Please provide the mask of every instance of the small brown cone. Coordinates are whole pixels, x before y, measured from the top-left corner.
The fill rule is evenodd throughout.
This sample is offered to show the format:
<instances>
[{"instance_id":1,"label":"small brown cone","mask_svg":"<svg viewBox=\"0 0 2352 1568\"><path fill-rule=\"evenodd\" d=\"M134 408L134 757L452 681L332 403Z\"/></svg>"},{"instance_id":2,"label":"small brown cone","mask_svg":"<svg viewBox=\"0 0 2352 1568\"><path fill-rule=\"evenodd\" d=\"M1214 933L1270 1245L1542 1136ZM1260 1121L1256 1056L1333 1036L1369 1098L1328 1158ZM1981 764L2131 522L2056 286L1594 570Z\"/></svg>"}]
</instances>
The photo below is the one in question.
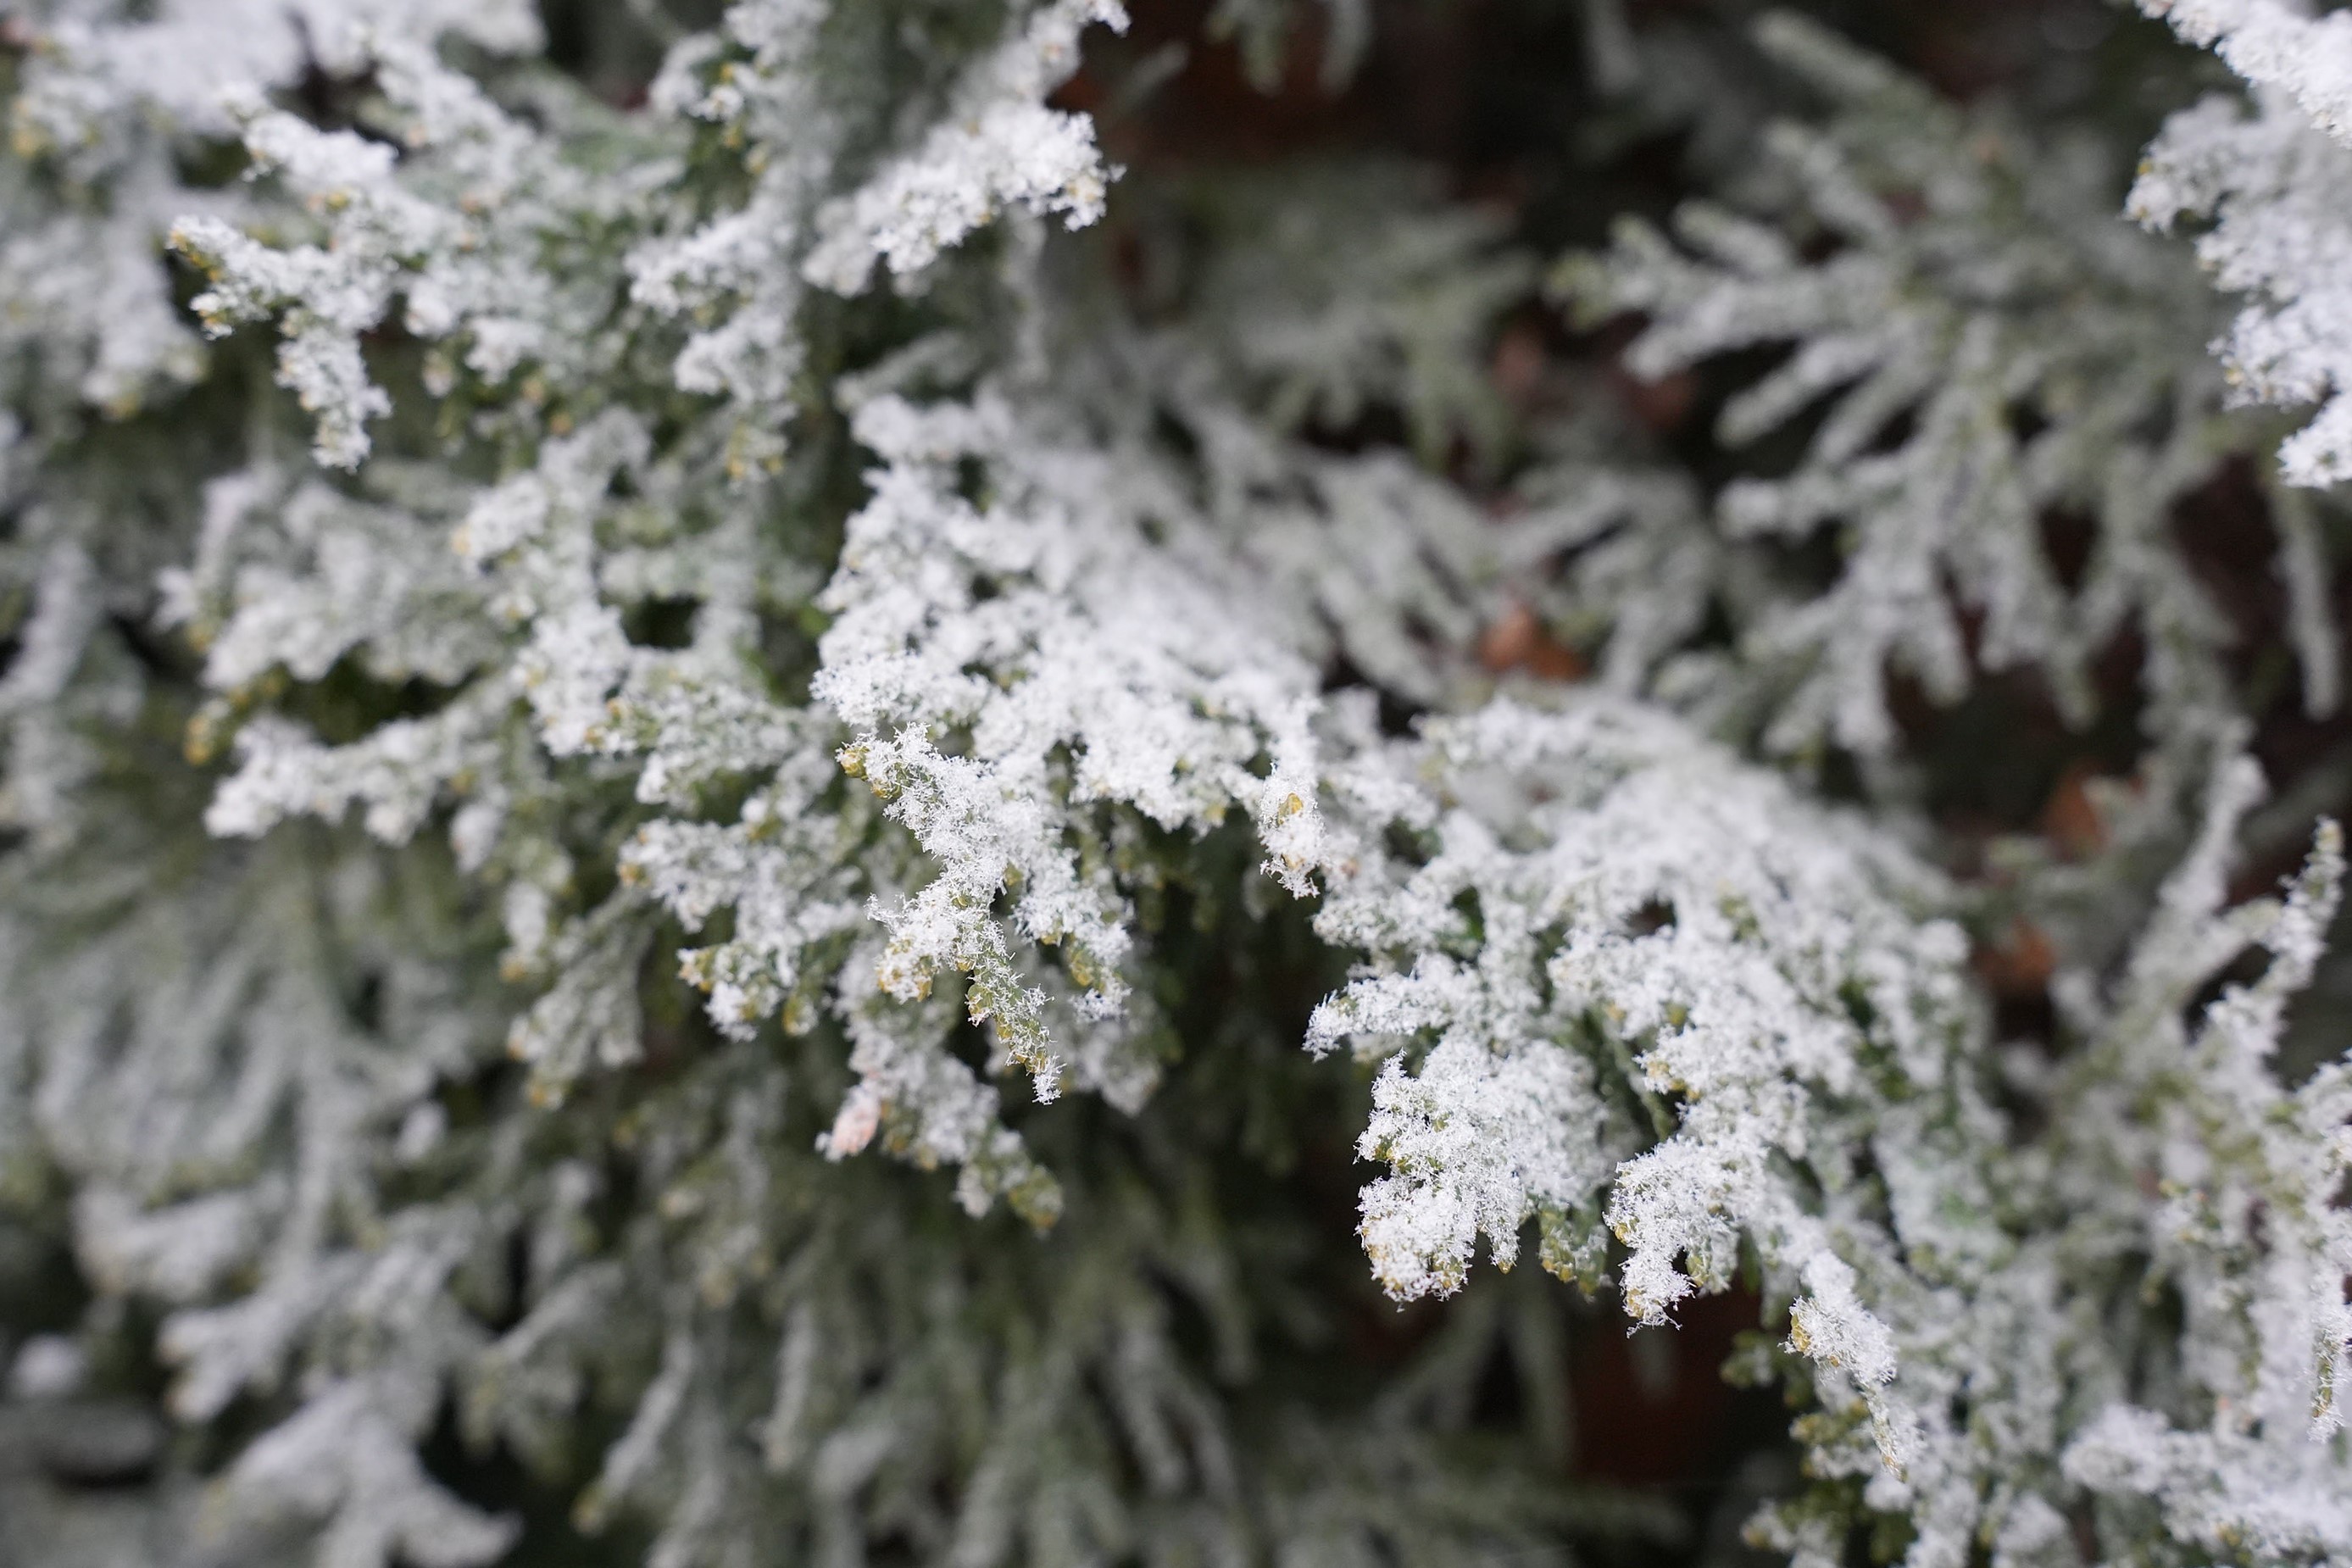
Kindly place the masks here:
<instances>
[{"instance_id":1,"label":"small brown cone","mask_svg":"<svg viewBox=\"0 0 2352 1568\"><path fill-rule=\"evenodd\" d=\"M2041 832L2068 858L2080 860L2095 855L2106 846L2106 829L2090 786L2098 774L2089 761L2077 761L2064 769L2044 806L2040 820Z\"/></svg>"},{"instance_id":2,"label":"small brown cone","mask_svg":"<svg viewBox=\"0 0 2352 1568\"><path fill-rule=\"evenodd\" d=\"M1998 942L1978 949L1973 961L1979 975L1997 995L2011 998L2038 996L2044 992L2056 966L2056 952L2047 935L2032 921L2020 915Z\"/></svg>"},{"instance_id":3,"label":"small brown cone","mask_svg":"<svg viewBox=\"0 0 2352 1568\"><path fill-rule=\"evenodd\" d=\"M1581 679L1590 670L1579 652L1554 638L1527 605L1515 600L1481 637L1478 651L1482 666L1496 675L1521 670L1540 679L1565 682Z\"/></svg>"}]
</instances>

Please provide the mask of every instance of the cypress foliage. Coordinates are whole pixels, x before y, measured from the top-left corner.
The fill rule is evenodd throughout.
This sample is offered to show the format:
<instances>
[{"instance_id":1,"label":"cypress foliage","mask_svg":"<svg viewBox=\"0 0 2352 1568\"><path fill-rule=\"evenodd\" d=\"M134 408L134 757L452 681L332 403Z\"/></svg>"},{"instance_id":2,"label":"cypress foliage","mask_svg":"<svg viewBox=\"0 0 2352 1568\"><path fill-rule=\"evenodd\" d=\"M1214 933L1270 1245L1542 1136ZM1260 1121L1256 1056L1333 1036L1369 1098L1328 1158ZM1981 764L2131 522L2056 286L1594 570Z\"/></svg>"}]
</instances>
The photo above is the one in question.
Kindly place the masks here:
<instances>
[{"instance_id":1,"label":"cypress foliage","mask_svg":"<svg viewBox=\"0 0 2352 1568\"><path fill-rule=\"evenodd\" d=\"M0 20L0 1568L170 1564L1411 1568L1561 1562L1985 1568L2351 1563L2352 1069L2329 937L2344 879L2337 484L2352 468L2352 20L2272 0L1759 10L1734 0L1239 0L1128 7L1117 0L33 0Z\"/></svg>"}]
</instances>

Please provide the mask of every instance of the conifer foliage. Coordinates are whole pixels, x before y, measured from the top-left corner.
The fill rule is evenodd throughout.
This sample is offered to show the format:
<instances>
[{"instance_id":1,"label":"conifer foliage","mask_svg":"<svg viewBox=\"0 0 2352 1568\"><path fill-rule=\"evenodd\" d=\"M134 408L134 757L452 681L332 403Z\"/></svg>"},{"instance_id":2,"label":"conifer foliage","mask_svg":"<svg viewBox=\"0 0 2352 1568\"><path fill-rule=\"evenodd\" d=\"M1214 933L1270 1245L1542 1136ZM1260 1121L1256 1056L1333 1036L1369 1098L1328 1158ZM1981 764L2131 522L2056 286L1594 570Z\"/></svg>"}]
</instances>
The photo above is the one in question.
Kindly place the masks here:
<instances>
[{"instance_id":1,"label":"conifer foliage","mask_svg":"<svg viewBox=\"0 0 2352 1568\"><path fill-rule=\"evenodd\" d=\"M1944 7L2004 68L1959 82L1885 14L1821 5L1044 1L30 0L0 16L0 1568L240 1564L1403 1565L1785 1559L1802 1568L2352 1563L2352 1054L2330 1032L2328 936L2345 874L2335 485L2352 475L2352 21L2273 0ZM1699 1342L1713 1298L1747 1329L1681 1370L1764 1392L1683 1432L1678 1487L1595 1462L1612 1430L1659 1419L1597 1354ZM1461 42L1479 134L1411 132L1437 37Z\"/></svg>"}]
</instances>

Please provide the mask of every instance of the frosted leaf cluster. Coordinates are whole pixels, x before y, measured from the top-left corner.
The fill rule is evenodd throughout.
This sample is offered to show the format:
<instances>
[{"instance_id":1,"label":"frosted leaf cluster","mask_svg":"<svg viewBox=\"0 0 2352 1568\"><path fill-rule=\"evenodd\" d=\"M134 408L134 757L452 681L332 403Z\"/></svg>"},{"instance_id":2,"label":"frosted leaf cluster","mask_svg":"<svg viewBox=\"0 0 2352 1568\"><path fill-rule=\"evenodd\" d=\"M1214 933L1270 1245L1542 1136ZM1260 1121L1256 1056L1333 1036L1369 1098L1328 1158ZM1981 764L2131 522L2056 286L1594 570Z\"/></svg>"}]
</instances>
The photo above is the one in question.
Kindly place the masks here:
<instances>
[{"instance_id":1,"label":"frosted leaf cluster","mask_svg":"<svg viewBox=\"0 0 2352 1568\"><path fill-rule=\"evenodd\" d=\"M1101 217L1109 174L1098 156L1090 121L1041 102L1077 67L1079 32L1091 22L1124 30L1128 17L1117 0L1060 0L1037 9L1005 44L973 64L940 124L910 153L885 166L863 186L819 214L821 237L802 266L809 280L845 294L862 290L877 261L898 276L919 271L1011 205L1039 214L1058 213L1073 229Z\"/></svg>"},{"instance_id":2,"label":"frosted leaf cluster","mask_svg":"<svg viewBox=\"0 0 2352 1568\"><path fill-rule=\"evenodd\" d=\"M2066 1161L2053 1165L2077 1247L2115 1270L2134 1252L2152 1259L2152 1279L2181 1303L2188 1353L2176 1375L2210 1418L2183 1422L2119 1397L2076 1438L2063 1458L2068 1478L2099 1493L2150 1500L2175 1540L2269 1558L2326 1558L2352 1542L2352 1509L2336 1432L2352 1323L2341 1283L2352 1247L2339 1197L2352 1149L2345 1140L2346 1087L2341 1062L2328 1065L2290 1091L2271 1065L2286 1002L2309 982L2343 890L2341 829L2325 821L2303 872L2277 900L2224 910L2221 892L2230 834L2263 790L2259 772L2243 762L2216 771L2200 839L2161 890L2157 909L2117 983L2101 997L2079 976L2068 998L2083 1011L2104 1005L2105 1022L2062 1101L2072 1109ZM2143 1171L2156 1198L2121 1210L2091 1195L2099 1171ZM2258 981L2230 983L2200 1011L2183 1003L2251 945L2268 958ZM2136 1119L2114 1114L2121 1097L2147 1108Z\"/></svg>"},{"instance_id":3,"label":"frosted leaf cluster","mask_svg":"<svg viewBox=\"0 0 2352 1568\"><path fill-rule=\"evenodd\" d=\"M1367 1191L1365 1237L1385 1282L1401 1296L1458 1287L1478 1230L1507 1263L1528 1215L1548 1212L1547 1241L1599 1258L1606 1245L1569 1224L1580 1209L1586 1227L1618 1161L1681 1115L1675 1135L1615 1171L1608 1225L1632 1250L1622 1268L1628 1310L1658 1323L1693 1289L1728 1282L1743 1231L1778 1229L1767 1192L1771 1156L1803 1157L1806 1085L1844 1099L1859 1090L1858 1054L1909 1047L1911 1075L1935 1084L1965 1019L1954 971L1962 948L1957 931L1920 925L1924 875L1887 846L1838 846L1832 825L1805 822L1805 807L1665 720L1639 710L1601 703L1551 715L1503 705L1433 734L1436 763L1465 802L1447 812L1421 793L1399 798L1400 820L1429 839L1427 863L1359 871L1337 886L1321 920L1327 931L1399 966L1357 981L1319 1010L1308 1038L1322 1049L1353 1037L1359 1053L1387 1058L1364 1145L1399 1173ZM1626 1107L1597 1091L1593 1058L1634 1069L1643 1125L1610 1127ZM1868 1038L1842 990L1857 984L1877 993L1871 1010L1910 1038ZM1423 1036L1435 1040L1417 1075L1391 1052ZM1794 823L1818 835L1783 860Z\"/></svg>"},{"instance_id":4,"label":"frosted leaf cluster","mask_svg":"<svg viewBox=\"0 0 2352 1568\"><path fill-rule=\"evenodd\" d=\"M1628 220L1608 253L1563 267L1557 285L1588 316L1638 310L1646 324L1624 353L1632 374L1654 383L1734 351L1783 348L1776 365L1722 403L1716 433L1733 448L1801 431L1804 456L1789 473L1736 477L1706 509L1669 476L1590 473L1589 458L1533 479L1513 550L1528 560L1569 556L1567 613L1609 616L1608 672L1623 686L1654 674L1662 689L1716 711L1763 708L1767 744L1788 752L1827 742L1868 755L1895 744L1887 683L1906 676L1939 703L1957 701L1981 669L2033 668L2074 723L2090 716L2089 662L2124 626L2137 629L2154 651L2144 677L2160 729L2208 733L2226 700L2217 657L2228 629L2169 535L2167 514L2240 439L2220 418L2218 387L2193 332L2207 312L2196 278L2170 247L2136 241L2105 207L2095 147L2036 143L1994 110L1970 115L1810 24L1776 16L1758 40L1833 106L1826 124L1780 122L1767 132L1764 172L1733 204L1693 203L1675 215L1674 238ZM2040 520L2057 510L2092 519L2097 539L2080 582L2069 586L2050 557ZM1741 662L1730 669L1674 652L1719 603L1735 616ZM1780 566L1770 550L1828 535L1838 563L1827 584Z\"/></svg>"},{"instance_id":5,"label":"frosted leaf cluster","mask_svg":"<svg viewBox=\"0 0 2352 1568\"><path fill-rule=\"evenodd\" d=\"M1911 1567L2352 1555L2338 1394L2352 1352L2352 1078L2277 1070L2292 1003L2315 983L2345 869L2332 823L2276 898L2231 901L2234 846L2259 795L2224 622L2170 528L2175 503L2267 432L2228 408L2205 344L2220 317L2179 247L2119 222L2089 153L1934 94L1801 22L1768 22L1762 47L1826 107L1770 132L1746 184L1559 274L1582 310L1644 317L1625 364L1652 384L1759 347L1783 355L1722 408L1724 447L1788 439L1794 466L1709 488L1653 448L1497 390L1497 331L1544 309L1509 225L1381 162L1239 177L1126 221L1077 73L1129 21L1113 1L736 0L709 30L671 37L641 105L617 108L555 69L519 6L54 5L6 36L14 151L0 165L0 1280L66 1255L89 1305L0 1348L0 1553L91 1561L488 1564L549 1530L453 1479L490 1464L604 1545L656 1564L1535 1562L1575 1531L1659 1530L1655 1510L1563 1499L1535 1439L1479 1447L1457 1430L1504 1331L1475 1263L1538 1260L1656 1329L1732 1290L1760 1314L1737 1370L1788 1390L1804 1469L1752 1519L1751 1541L1819 1568L1872 1531ZM1839 805L1771 757L1899 754L1891 678L1949 705L1988 670L2031 669L2084 723L2099 652L2128 626L2144 640L2147 889L2120 851L2074 870L2135 938L2113 963L2066 952L2052 1048L2000 1046L1970 931L2064 880L1964 886L1874 774ZM2325 342L2328 142L2326 58L2274 6L2179 6L2171 20L2278 98L2175 120L2135 198L2146 218L2213 215L2207 255L2270 313L2235 345ZM1349 1092L1362 1253L1390 1299L1466 1296L1392 1396L1288 1372L1347 1364L1306 1215L1234 1191L1287 1180L1310 1100ZM2307 708L2333 700L2336 654L2318 514L2281 507ZM1517 616L1598 649L1590 686L1512 675L1495 638ZM1330 82L1370 45L1370 7L1324 5ZM1207 23L1263 50L1297 7L1232 4ZM2089 564L2070 582L2041 531L2054 510L2090 520ZM2326 413L2282 449L2289 479L2325 479ZM2256 391L2333 395L2315 358Z\"/></svg>"},{"instance_id":6,"label":"frosted leaf cluster","mask_svg":"<svg viewBox=\"0 0 2352 1568\"><path fill-rule=\"evenodd\" d=\"M2352 161L2344 108L2352 87L2352 35L2340 17L2309 19L2274 3L2241 5L2148 5L2192 41L2211 44L2254 88L2251 105L2217 95L2173 116L2149 152L2129 200L2132 215L2154 227L2171 228L2187 219L2209 225L2197 238L2197 251L2220 289L2242 297L2242 310L2219 343L2239 396L2251 402L2317 406L2317 412L2278 448L2279 468L2290 484L2325 488L2352 473L2352 405L2344 399L2349 372L2343 260L2352 241L2340 215Z\"/></svg>"}]
</instances>

